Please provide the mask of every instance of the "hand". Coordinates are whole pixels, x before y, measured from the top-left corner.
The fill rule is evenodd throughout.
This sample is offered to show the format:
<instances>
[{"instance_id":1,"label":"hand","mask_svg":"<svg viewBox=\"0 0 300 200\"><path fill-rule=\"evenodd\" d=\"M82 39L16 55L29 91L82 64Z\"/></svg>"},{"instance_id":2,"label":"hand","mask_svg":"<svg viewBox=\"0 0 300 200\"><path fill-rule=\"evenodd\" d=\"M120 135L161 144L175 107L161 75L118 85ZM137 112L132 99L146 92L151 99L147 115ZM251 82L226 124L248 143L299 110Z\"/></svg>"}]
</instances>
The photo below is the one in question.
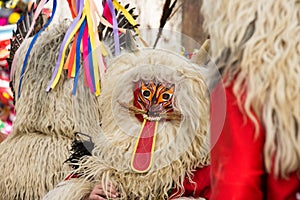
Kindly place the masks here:
<instances>
[{"instance_id":1,"label":"hand","mask_svg":"<svg viewBox=\"0 0 300 200\"><path fill-rule=\"evenodd\" d=\"M107 186L107 192L106 192L101 184L97 184L92 191L89 196L88 200L105 200L107 196L109 198L114 198L118 197L118 193L116 191L115 187L113 185L109 184Z\"/></svg>"}]
</instances>

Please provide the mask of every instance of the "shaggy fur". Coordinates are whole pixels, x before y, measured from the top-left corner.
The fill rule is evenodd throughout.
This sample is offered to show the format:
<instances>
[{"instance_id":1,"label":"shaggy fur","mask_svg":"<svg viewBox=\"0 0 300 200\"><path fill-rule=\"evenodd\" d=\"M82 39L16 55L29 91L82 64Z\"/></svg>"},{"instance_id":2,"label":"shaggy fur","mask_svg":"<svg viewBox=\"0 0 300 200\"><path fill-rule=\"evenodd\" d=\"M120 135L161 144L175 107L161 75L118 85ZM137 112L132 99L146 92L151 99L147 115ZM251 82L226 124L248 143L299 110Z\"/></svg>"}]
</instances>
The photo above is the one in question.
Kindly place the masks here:
<instances>
[{"instance_id":1,"label":"shaggy fur","mask_svg":"<svg viewBox=\"0 0 300 200\"><path fill-rule=\"evenodd\" d=\"M24 199L32 200L41 198L64 178L70 169L62 164L68 157L70 145L74 132L78 131L95 135L99 130L100 114L98 102L97 98L88 89L84 87L83 80L80 80L76 95L72 97L71 93L73 85L73 79L67 79L65 72L54 90L48 93L45 90L52 74L57 60L59 49L68 26L68 22L53 28L43 33L38 39L31 52L23 81L20 99L16 98L16 118L11 135L0 145L0 197L7 200ZM17 53L16 60L17 67L15 75L14 88L18 88L21 69L26 52L30 43L30 39L23 43Z\"/></svg>"},{"instance_id":2,"label":"shaggy fur","mask_svg":"<svg viewBox=\"0 0 300 200\"><path fill-rule=\"evenodd\" d=\"M162 199L168 197L168 191L173 188L183 189L183 181L186 176L191 178L193 171L198 167L205 166L209 163L207 134L209 126L209 109L207 89L199 70L199 66L193 64L181 57L166 51L148 49L126 54L113 61L106 74L101 95L101 110L103 114L102 125L103 133L99 135L95 141L96 146L93 152L93 156L85 158L77 172L82 174L81 178L71 180L49 193L45 199L78 199L89 194L95 184L100 182L104 187L109 182L114 184L118 189L121 199ZM134 115L119 104L126 104L133 105L133 93L135 82L142 80L151 80L155 79L164 82L175 83L174 110L182 113L182 119L178 121L173 120L160 123L156 142L152 168L147 173L136 173L131 170L130 163L133 150L141 124ZM90 187L89 192L85 189L80 190L82 184L86 188Z\"/></svg>"},{"instance_id":3,"label":"shaggy fur","mask_svg":"<svg viewBox=\"0 0 300 200\"><path fill-rule=\"evenodd\" d=\"M234 86L233 91L239 101L239 104L256 125L258 132L258 122L264 126L266 134L266 138L264 148L264 156L266 168L270 173L273 157L275 154L274 165L275 175L285 177L290 173L296 171L300 172L300 87L300 72L299 68L300 64L300 3L298 0L282 1L278 0L272 1L235 0L231 1L203 1L202 11L205 17L205 23L211 38L211 52L213 58L220 58L226 54L226 64L223 71L229 85L234 80ZM248 33L254 34L247 41L243 40ZM252 109L258 117L260 122L256 121L251 111Z\"/></svg>"}]
</instances>

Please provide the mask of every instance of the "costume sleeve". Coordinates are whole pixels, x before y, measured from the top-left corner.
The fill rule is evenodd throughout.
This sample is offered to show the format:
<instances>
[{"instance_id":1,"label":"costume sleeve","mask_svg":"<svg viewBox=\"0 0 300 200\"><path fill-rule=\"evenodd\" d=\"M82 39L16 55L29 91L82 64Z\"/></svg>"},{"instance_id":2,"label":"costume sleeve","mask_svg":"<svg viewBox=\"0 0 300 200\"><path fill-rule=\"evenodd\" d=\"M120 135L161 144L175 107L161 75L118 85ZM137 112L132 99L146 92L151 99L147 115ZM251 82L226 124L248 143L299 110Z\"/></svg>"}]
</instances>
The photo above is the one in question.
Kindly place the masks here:
<instances>
[{"instance_id":1,"label":"costume sleeve","mask_svg":"<svg viewBox=\"0 0 300 200\"><path fill-rule=\"evenodd\" d=\"M209 199L211 193L210 182L210 166L206 166L208 167L199 168L194 172L191 182L187 177L185 180L183 185L185 190L185 193L182 195L185 197L192 197L197 198L201 197L202 198Z\"/></svg>"},{"instance_id":2,"label":"costume sleeve","mask_svg":"<svg viewBox=\"0 0 300 200\"><path fill-rule=\"evenodd\" d=\"M300 180L297 175L297 171L289 175L289 177L285 178L276 178L274 173L272 171L268 178L267 186L268 185L267 189L268 193L267 198L269 200L283 200L281 199L288 200L299 200L300 198Z\"/></svg>"},{"instance_id":3,"label":"costume sleeve","mask_svg":"<svg viewBox=\"0 0 300 200\"><path fill-rule=\"evenodd\" d=\"M211 154L211 167L212 189L212 193L211 200L234 200L232 199L240 200L259 200L263 198L262 185L262 177L264 173L263 156L263 152L264 136L261 128L258 136L255 139L255 127L251 120L241 113L237 104L236 99L232 92L232 87L226 89L227 108L225 122L223 129L219 138L213 148ZM216 138L216 135L212 135L212 138Z\"/></svg>"},{"instance_id":4,"label":"costume sleeve","mask_svg":"<svg viewBox=\"0 0 300 200\"><path fill-rule=\"evenodd\" d=\"M185 179L183 184L184 190L183 192L177 190L173 190L170 196L171 197L170 199L178 200L181 199L194 199L198 198L201 199L203 198L207 200L209 199L211 193L210 180L210 166L205 166L207 167L197 168L196 170L191 178L191 181L187 176Z\"/></svg>"}]
</instances>

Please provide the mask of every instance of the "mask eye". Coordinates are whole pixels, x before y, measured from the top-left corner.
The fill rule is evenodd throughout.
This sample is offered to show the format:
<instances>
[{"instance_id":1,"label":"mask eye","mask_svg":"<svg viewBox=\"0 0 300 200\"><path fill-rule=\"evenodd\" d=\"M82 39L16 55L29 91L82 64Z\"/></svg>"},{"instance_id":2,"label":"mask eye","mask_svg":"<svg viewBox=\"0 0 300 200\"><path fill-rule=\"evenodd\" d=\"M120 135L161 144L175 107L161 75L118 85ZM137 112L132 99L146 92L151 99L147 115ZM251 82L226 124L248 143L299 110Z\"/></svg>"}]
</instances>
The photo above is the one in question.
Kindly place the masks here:
<instances>
[{"instance_id":1,"label":"mask eye","mask_svg":"<svg viewBox=\"0 0 300 200\"><path fill-rule=\"evenodd\" d=\"M162 96L163 100L169 100L170 96L170 94L166 93L165 92Z\"/></svg>"},{"instance_id":2,"label":"mask eye","mask_svg":"<svg viewBox=\"0 0 300 200\"><path fill-rule=\"evenodd\" d=\"M149 90L145 90L144 92L143 90L143 96L145 97L149 97L150 95L150 91Z\"/></svg>"}]
</instances>

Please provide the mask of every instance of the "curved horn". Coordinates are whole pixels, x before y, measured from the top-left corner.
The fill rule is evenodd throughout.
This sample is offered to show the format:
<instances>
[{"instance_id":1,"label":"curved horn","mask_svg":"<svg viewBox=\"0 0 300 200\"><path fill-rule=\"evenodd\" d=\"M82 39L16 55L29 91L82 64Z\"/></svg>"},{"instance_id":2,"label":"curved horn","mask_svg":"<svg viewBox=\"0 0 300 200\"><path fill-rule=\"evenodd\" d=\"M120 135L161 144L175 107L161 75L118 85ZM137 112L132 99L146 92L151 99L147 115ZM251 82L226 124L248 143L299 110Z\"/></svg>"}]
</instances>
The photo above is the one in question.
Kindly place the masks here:
<instances>
[{"instance_id":1,"label":"curved horn","mask_svg":"<svg viewBox=\"0 0 300 200\"><path fill-rule=\"evenodd\" d=\"M211 40L207 39L200 48L198 52L197 53L193 55L192 59L192 63L193 62L201 66L205 65L207 62L209 58L208 57L208 53L210 46L210 41Z\"/></svg>"},{"instance_id":2,"label":"curved horn","mask_svg":"<svg viewBox=\"0 0 300 200\"><path fill-rule=\"evenodd\" d=\"M137 50L137 45L134 39L130 30L126 30L125 37L126 44L125 48L126 50L131 52Z\"/></svg>"}]
</instances>

